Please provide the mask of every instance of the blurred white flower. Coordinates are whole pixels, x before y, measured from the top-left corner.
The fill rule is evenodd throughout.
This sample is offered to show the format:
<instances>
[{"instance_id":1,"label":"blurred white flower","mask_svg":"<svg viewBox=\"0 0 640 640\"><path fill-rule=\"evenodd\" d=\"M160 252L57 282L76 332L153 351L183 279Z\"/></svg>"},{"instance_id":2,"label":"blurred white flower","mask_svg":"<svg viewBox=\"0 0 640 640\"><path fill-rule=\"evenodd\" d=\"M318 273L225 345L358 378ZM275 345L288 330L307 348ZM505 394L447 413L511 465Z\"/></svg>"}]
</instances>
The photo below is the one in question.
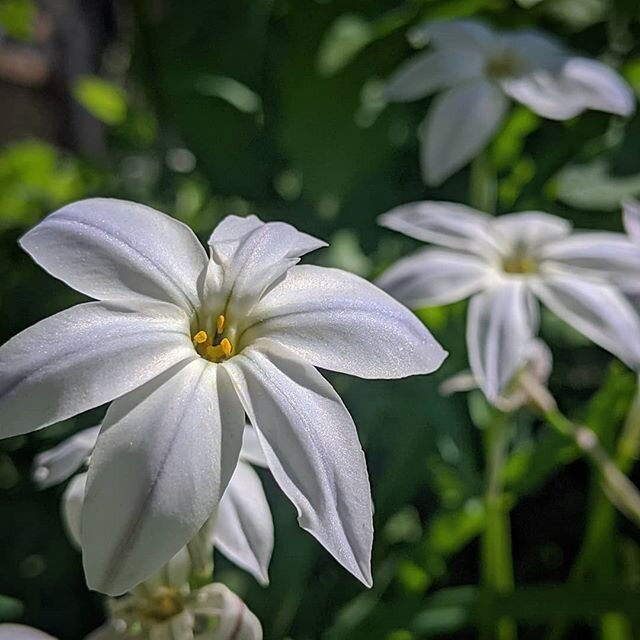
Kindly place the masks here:
<instances>
[{"instance_id":1,"label":"blurred white flower","mask_svg":"<svg viewBox=\"0 0 640 640\"><path fill-rule=\"evenodd\" d=\"M221 583L210 584L191 592L186 584L181 590L170 584L158 584L150 585L145 582L144 587L119 599L110 601L110 613L108 622L88 636L86 640L261 640L263 636L260 622L239 597Z\"/></svg>"},{"instance_id":2,"label":"blurred white flower","mask_svg":"<svg viewBox=\"0 0 640 640\"><path fill-rule=\"evenodd\" d=\"M205 524L202 556L210 560L214 545L230 560L253 575L262 584L268 584L268 567L273 549L274 531L270 508L259 477L251 465L268 466L254 428L248 425L244 430L243 441L238 464L227 487L220 500L216 514ZM33 477L41 489L66 480L88 462L98 437L99 427L92 427L76 434L52 449L37 455L34 464ZM81 521L87 474L82 472L71 479L63 495L62 506L63 519L72 542L81 550Z\"/></svg>"},{"instance_id":3,"label":"blurred white flower","mask_svg":"<svg viewBox=\"0 0 640 640\"><path fill-rule=\"evenodd\" d=\"M19 334L0 348L0 437L29 432L113 400L102 425L89 469L82 523L83 559L88 586L112 595L124 593L153 573L192 539L214 511L238 463L246 412L258 433L271 473L298 510L300 522L350 571L367 585L371 584L370 557L373 533L370 491L365 461L353 421L338 395L314 366L365 377L395 378L434 371L446 355L424 326L404 307L364 279L338 270L311 266L295 266L301 256L326 244L283 223L262 223L257 217L226 217L209 238L210 259L188 226L143 205L108 199L93 199L68 205L49 216L21 239L21 246L48 272L99 302L81 304L42 321Z\"/></svg>"},{"instance_id":4,"label":"blurred white flower","mask_svg":"<svg viewBox=\"0 0 640 640\"><path fill-rule=\"evenodd\" d=\"M572 232L570 222L555 216L537 211L507 214L496 218L457 203L427 201L400 206L379 218L382 225L410 236L439 246L426 248L400 260L380 277L377 284L413 308L448 304L471 296L467 320L467 342L470 364L475 378L490 401L498 402L517 370L526 359L526 351L538 330L539 312L536 298L571 326L634 368L640 364L640 318L615 284L640 275L640 250L622 234L602 232Z\"/></svg>"},{"instance_id":5,"label":"blurred white flower","mask_svg":"<svg viewBox=\"0 0 640 640\"><path fill-rule=\"evenodd\" d=\"M55 640L53 637L45 633L34 628L16 624L0 624L0 640Z\"/></svg>"},{"instance_id":6,"label":"blurred white flower","mask_svg":"<svg viewBox=\"0 0 640 640\"><path fill-rule=\"evenodd\" d=\"M426 24L410 32L410 39L430 42L431 51L417 54L401 66L391 77L386 89L387 99L394 101L411 101L442 91L432 104L421 130L423 177L428 184L437 185L466 164L481 151L498 129L506 114L510 99L522 103L541 116L558 120L572 118L588 108L626 116L634 111L635 101L631 88L613 69L597 61L574 55L553 38L536 30L496 33L481 21L461 20Z\"/></svg>"},{"instance_id":7,"label":"blurred white flower","mask_svg":"<svg viewBox=\"0 0 640 640\"><path fill-rule=\"evenodd\" d=\"M633 200L628 200L623 205L623 218L625 229L630 239L640 247L640 202Z\"/></svg>"}]
</instances>

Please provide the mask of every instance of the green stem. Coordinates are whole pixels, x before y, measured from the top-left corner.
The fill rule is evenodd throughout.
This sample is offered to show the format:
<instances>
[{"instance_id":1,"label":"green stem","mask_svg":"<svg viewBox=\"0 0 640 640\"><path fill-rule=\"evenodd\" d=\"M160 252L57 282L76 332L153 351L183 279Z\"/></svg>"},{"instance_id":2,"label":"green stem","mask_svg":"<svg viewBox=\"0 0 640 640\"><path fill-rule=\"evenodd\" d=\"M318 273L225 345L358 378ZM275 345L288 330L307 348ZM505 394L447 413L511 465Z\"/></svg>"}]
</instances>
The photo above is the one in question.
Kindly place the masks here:
<instances>
[{"instance_id":1,"label":"green stem","mask_svg":"<svg viewBox=\"0 0 640 640\"><path fill-rule=\"evenodd\" d=\"M497 198L497 184L495 172L493 168L491 160L486 150L483 150L471 163L469 187L469 199L472 206L480 210L490 213L494 213L496 208Z\"/></svg>"},{"instance_id":2,"label":"green stem","mask_svg":"<svg viewBox=\"0 0 640 640\"><path fill-rule=\"evenodd\" d=\"M483 586L489 595L505 595L513 592L514 584L511 548L509 509L503 487L503 474L510 434L507 414L500 414L496 412L494 420L485 430L486 479L485 502L485 525L481 540L481 572ZM517 629L514 621L504 618L496 620L493 615L488 615L482 630L482 638L497 640L515 640L517 636Z\"/></svg>"}]
</instances>

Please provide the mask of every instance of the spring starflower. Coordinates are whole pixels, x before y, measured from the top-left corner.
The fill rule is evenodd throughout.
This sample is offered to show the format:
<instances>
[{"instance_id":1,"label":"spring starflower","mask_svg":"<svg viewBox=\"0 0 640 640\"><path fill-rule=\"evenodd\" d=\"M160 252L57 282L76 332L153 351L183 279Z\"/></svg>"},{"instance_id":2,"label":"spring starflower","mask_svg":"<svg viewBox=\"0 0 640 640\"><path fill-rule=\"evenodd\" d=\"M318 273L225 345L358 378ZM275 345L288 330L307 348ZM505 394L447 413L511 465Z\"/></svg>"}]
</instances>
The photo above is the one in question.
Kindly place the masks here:
<instances>
[{"instance_id":1,"label":"spring starflower","mask_svg":"<svg viewBox=\"0 0 640 640\"><path fill-rule=\"evenodd\" d=\"M0 348L0 437L30 432L111 401L92 456L87 482L81 534L85 572L89 587L113 595L124 593L153 573L192 539L216 509L239 459L246 413L257 432L272 474L298 511L301 526L312 533L348 570L366 584L371 584L372 507L366 464L353 421L339 397L314 366L364 377L393 378L432 372L447 355L424 327L404 306L365 280L340 270L296 265L301 256L326 244L283 223L264 223L256 217L226 217L209 238L209 257L188 226L141 204L97 198L69 205L49 216L21 239L21 245L39 265L77 290L97 300L70 308L23 331Z\"/></svg>"},{"instance_id":2,"label":"spring starflower","mask_svg":"<svg viewBox=\"0 0 640 640\"><path fill-rule=\"evenodd\" d=\"M474 377L489 400L496 403L500 401L518 368L527 360L527 352L539 326L538 300L575 329L634 368L640 363L640 319L617 284L640 273L640 250L622 234L602 232L573 232L569 221L546 213L534 211L507 214L495 218L462 204L424 201L400 206L379 218L382 225L434 245L400 260L383 274L376 283L409 306L416 308L447 304L470 297L466 334L469 359Z\"/></svg>"},{"instance_id":3,"label":"spring starflower","mask_svg":"<svg viewBox=\"0 0 640 640\"><path fill-rule=\"evenodd\" d=\"M386 88L387 98L392 101L412 101L440 91L430 108L422 127L421 135L423 176L428 185L437 185L466 164L479 153L497 131L507 113L510 99L523 104L542 117L557 120L570 119L588 108L625 116L633 113L635 102L631 88L614 70L600 62L573 54L552 37L537 30L527 29L511 32L496 32L479 20L453 20L426 24L409 32L412 40L429 42L432 46L428 52L417 54L401 66L391 77Z\"/></svg>"}]
</instances>

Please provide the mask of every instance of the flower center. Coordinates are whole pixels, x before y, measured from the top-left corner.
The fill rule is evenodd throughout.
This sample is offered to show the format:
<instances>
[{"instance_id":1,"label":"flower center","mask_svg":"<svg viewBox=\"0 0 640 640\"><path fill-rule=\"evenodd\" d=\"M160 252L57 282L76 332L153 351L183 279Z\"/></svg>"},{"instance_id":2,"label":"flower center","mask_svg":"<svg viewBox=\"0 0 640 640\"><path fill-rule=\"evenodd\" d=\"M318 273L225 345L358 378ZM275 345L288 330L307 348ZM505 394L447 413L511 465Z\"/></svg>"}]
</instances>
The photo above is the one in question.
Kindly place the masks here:
<instances>
[{"instance_id":1,"label":"flower center","mask_svg":"<svg viewBox=\"0 0 640 640\"><path fill-rule=\"evenodd\" d=\"M516 75L520 67L520 62L516 56L510 51L503 51L490 57L486 64L485 71L490 78L499 79Z\"/></svg>"},{"instance_id":2,"label":"flower center","mask_svg":"<svg viewBox=\"0 0 640 640\"><path fill-rule=\"evenodd\" d=\"M151 622L162 622L182 612L184 608L183 600L179 592L175 589L168 587L159 587L147 598L138 607L138 615L141 620Z\"/></svg>"},{"instance_id":3,"label":"flower center","mask_svg":"<svg viewBox=\"0 0 640 640\"><path fill-rule=\"evenodd\" d=\"M538 261L523 251L518 251L503 259L502 264L502 268L505 273L514 274L528 274L535 273L538 268Z\"/></svg>"},{"instance_id":4,"label":"flower center","mask_svg":"<svg viewBox=\"0 0 640 640\"><path fill-rule=\"evenodd\" d=\"M216 317L215 333L211 336L206 330L199 330L193 335L192 340L197 353L202 357L212 362L218 363L229 358L233 351L233 346L230 340L224 336L225 316L221 314Z\"/></svg>"}]
</instances>

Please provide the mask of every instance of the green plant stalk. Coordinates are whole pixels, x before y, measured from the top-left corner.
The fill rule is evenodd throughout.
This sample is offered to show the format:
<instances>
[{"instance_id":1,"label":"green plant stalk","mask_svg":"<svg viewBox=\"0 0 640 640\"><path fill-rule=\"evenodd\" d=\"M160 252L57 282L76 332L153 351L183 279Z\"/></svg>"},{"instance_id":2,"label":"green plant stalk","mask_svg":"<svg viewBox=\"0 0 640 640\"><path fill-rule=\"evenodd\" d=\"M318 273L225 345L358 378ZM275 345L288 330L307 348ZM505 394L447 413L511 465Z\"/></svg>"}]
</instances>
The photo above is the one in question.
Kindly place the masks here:
<instances>
[{"instance_id":1,"label":"green plant stalk","mask_svg":"<svg viewBox=\"0 0 640 640\"><path fill-rule=\"evenodd\" d=\"M481 538L481 573L483 588L490 594L506 595L513 592L514 586L509 509L503 488L503 474L509 438L508 414L495 412L495 420L484 431L485 441L486 471L485 510L486 514L485 525ZM518 637L515 622L506 618L496 619L490 611L481 631L481 637L494 640L514 640Z\"/></svg>"},{"instance_id":2,"label":"green plant stalk","mask_svg":"<svg viewBox=\"0 0 640 640\"><path fill-rule=\"evenodd\" d=\"M471 164L469 184L469 198L471 206L488 213L495 213L497 198L497 182L495 172L492 163L486 148L473 160Z\"/></svg>"}]
</instances>

